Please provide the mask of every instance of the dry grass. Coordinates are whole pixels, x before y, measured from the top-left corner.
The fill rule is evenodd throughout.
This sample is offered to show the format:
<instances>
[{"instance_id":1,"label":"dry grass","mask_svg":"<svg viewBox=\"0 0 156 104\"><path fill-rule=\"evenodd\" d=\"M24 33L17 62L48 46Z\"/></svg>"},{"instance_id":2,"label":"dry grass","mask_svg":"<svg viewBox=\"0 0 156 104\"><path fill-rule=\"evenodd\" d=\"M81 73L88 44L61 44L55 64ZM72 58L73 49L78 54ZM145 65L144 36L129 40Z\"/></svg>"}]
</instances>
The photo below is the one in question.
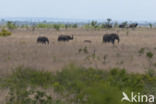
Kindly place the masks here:
<instances>
[{"instance_id":1,"label":"dry grass","mask_svg":"<svg viewBox=\"0 0 156 104\"><path fill-rule=\"evenodd\" d=\"M137 72L141 73L145 72L148 68L149 62L145 54L140 56L138 52L141 48L146 48L154 54L152 61L156 62L155 56L156 52L155 47L156 49L156 40L155 42L156 34L156 29L139 28L135 30L129 30L128 35L127 34L127 30L116 29L108 30L87 30L78 28L80 29L72 29L56 31L52 29L38 29L33 32L33 31L21 29L15 30L12 35L8 37L0 37L0 68L1 76L9 72L14 68L22 65L28 67L33 67L37 69L42 69L52 71L60 70L63 67L71 63L88 67L94 67L107 70L114 67L124 68L130 72ZM114 47L112 44L106 44L102 43L102 36L106 33L117 32L117 30L120 37L120 43ZM74 35L74 40L69 42L57 42L57 37L61 34L65 34ZM36 44L36 40L38 36L43 36L43 35L48 37L51 43L48 45ZM81 48L83 48L86 46L89 53L87 54L82 52L80 53L77 51ZM91 40L93 43L84 43L83 40Z\"/></svg>"}]
</instances>

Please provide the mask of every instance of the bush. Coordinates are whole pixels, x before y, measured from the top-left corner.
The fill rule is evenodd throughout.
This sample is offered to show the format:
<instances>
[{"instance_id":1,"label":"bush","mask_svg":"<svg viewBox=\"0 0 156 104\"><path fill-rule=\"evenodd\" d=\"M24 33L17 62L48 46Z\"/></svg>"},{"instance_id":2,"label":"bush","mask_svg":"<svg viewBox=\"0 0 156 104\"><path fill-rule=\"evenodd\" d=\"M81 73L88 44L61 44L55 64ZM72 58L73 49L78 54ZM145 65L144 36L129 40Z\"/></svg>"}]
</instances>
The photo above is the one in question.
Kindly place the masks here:
<instances>
[{"instance_id":1,"label":"bush","mask_svg":"<svg viewBox=\"0 0 156 104\"><path fill-rule=\"evenodd\" d=\"M15 86L20 86L24 87L31 86L39 86L45 88L46 88L52 85L53 79L54 79L52 73L48 72L41 71L37 71L31 68L27 68L19 67L14 71L13 71L12 75L9 76L9 77L5 79L5 85L12 87Z\"/></svg>"},{"instance_id":2,"label":"bush","mask_svg":"<svg viewBox=\"0 0 156 104\"><path fill-rule=\"evenodd\" d=\"M0 33L0 36L10 36L11 34L12 33L7 30L3 28Z\"/></svg>"},{"instance_id":3,"label":"bush","mask_svg":"<svg viewBox=\"0 0 156 104\"><path fill-rule=\"evenodd\" d=\"M89 52L87 46L83 47L85 48L80 48L78 51L79 53L84 52L82 53L88 54Z\"/></svg>"},{"instance_id":4,"label":"bush","mask_svg":"<svg viewBox=\"0 0 156 104\"><path fill-rule=\"evenodd\" d=\"M17 28L16 24L11 21L8 21L6 25L9 30L12 30Z\"/></svg>"},{"instance_id":5,"label":"bush","mask_svg":"<svg viewBox=\"0 0 156 104\"><path fill-rule=\"evenodd\" d=\"M65 104L62 101L58 100L53 100L51 96L46 93L46 92L38 90L35 90L35 88L39 87L43 88L47 88L51 86L52 86L53 81L54 77L51 72L39 71L29 68L18 67L17 69L13 71L13 73L5 78L0 80L1 82L1 86L9 88L9 95L7 97L7 104Z\"/></svg>"},{"instance_id":6,"label":"bush","mask_svg":"<svg viewBox=\"0 0 156 104\"><path fill-rule=\"evenodd\" d=\"M54 24L54 30L55 28L58 32L60 29L60 25L58 24Z\"/></svg>"},{"instance_id":7,"label":"bush","mask_svg":"<svg viewBox=\"0 0 156 104\"><path fill-rule=\"evenodd\" d=\"M88 95L88 98L85 104L121 104L121 102L122 101L118 100L122 98L122 95L120 89L116 88L118 87L111 86L111 85L107 83L102 83L103 82L99 83L94 83L93 86L91 86L85 89L85 94Z\"/></svg>"},{"instance_id":8,"label":"bush","mask_svg":"<svg viewBox=\"0 0 156 104\"><path fill-rule=\"evenodd\" d=\"M153 53L152 52L148 52L147 51L146 56L151 59L153 57Z\"/></svg>"},{"instance_id":9,"label":"bush","mask_svg":"<svg viewBox=\"0 0 156 104\"><path fill-rule=\"evenodd\" d=\"M141 48L138 52L141 56L142 53L143 55L145 51L145 48Z\"/></svg>"},{"instance_id":10,"label":"bush","mask_svg":"<svg viewBox=\"0 0 156 104\"><path fill-rule=\"evenodd\" d=\"M3 79L0 79L1 85L10 89L10 93L9 98L10 103L7 104L11 104L11 102L12 102L17 104L65 104L60 101L54 101L50 96L46 94L46 92L39 91L34 89L38 87L45 88L49 88L53 87L55 91L63 97L68 103L69 104L103 104L123 104L121 101L123 91L128 93L128 94L133 91L135 93L147 94L151 94L156 95L156 76L155 71L151 70L144 74L141 74L127 73L125 69L120 69L116 68L112 69L109 71L104 71L96 69L90 68L78 67L74 65L66 66L63 70L53 74L51 72L39 71L29 68L24 68L20 67L15 70L12 74ZM36 97L33 99L29 98L30 95L34 95L34 93ZM42 97L47 98L43 101ZM38 103L32 102L34 103L31 102L34 101L38 102ZM124 104L127 104L127 102L124 102ZM47 100L50 98L52 100Z\"/></svg>"},{"instance_id":11,"label":"bush","mask_svg":"<svg viewBox=\"0 0 156 104\"><path fill-rule=\"evenodd\" d=\"M7 103L5 104L66 104L62 102L63 101L57 100L52 99L52 97L46 93L47 92L31 89L11 89L9 93L9 96L7 98Z\"/></svg>"},{"instance_id":12,"label":"bush","mask_svg":"<svg viewBox=\"0 0 156 104\"><path fill-rule=\"evenodd\" d=\"M82 104L107 104L105 103L114 104L116 101L116 104L121 104L121 98L122 91L126 91L131 92L129 91L134 91L139 92L137 91L143 92L144 87L144 83L142 81L143 76L142 75L132 74L127 74L125 70L114 69L109 72L97 70L90 68L89 69L72 66L71 67L65 68L62 72L58 72L56 75L56 79L54 80L58 83L54 85L56 85L60 87L64 90L57 90L57 92L67 91L69 93L66 95L74 95L74 98L72 99L71 100L77 103Z\"/></svg>"}]
</instances>

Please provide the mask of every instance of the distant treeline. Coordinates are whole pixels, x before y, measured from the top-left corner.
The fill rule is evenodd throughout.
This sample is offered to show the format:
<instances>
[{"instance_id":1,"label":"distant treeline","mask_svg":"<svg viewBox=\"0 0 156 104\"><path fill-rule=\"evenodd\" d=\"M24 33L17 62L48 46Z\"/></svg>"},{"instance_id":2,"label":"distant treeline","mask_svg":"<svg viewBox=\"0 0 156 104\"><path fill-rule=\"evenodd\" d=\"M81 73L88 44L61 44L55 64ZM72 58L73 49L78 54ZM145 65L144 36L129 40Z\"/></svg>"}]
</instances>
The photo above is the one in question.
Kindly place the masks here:
<instances>
[{"instance_id":1,"label":"distant treeline","mask_svg":"<svg viewBox=\"0 0 156 104\"><path fill-rule=\"evenodd\" d=\"M111 21L113 20L109 18L104 22L102 22L94 21L94 20L87 23L72 23L50 22L42 21L44 22L30 22L22 21L24 22L20 21L9 21L1 20L0 22L0 26L6 28L10 29L11 30L18 28L33 28L33 30L36 28L53 28L57 30L60 30L60 28L66 28L64 29L72 28L76 28L81 27L87 29L97 29L108 28L106 29L113 28L128 28L130 27L131 29L131 25L138 24L135 26L139 26L137 25L144 27L153 28L155 25L151 23L148 23L145 25L134 22L132 24L130 21L130 23L126 21L122 22L118 23L120 22Z\"/></svg>"}]
</instances>

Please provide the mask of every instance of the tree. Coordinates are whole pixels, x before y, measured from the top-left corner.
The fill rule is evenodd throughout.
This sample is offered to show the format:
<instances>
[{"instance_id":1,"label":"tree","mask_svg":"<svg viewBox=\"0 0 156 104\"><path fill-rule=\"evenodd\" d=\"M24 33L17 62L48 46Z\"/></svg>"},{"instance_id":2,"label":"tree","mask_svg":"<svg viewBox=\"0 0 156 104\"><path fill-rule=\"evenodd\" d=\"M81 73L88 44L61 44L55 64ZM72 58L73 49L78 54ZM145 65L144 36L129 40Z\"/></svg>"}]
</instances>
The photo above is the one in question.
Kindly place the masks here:
<instances>
[{"instance_id":1,"label":"tree","mask_svg":"<svg viewBox=\"0 0 156 104\"><path fill-rule=\"evenodd\" d=\"M98 26L97 21L92 21L91 24L92 27L96 29Z\"/></svg>"},{"instance_id":2,"label":"tree","mask_svg":"<svg viewBox=\"0 0 156 104\"><path fill-rule=\"evenodd\" d=\"M97 23L97 21L92 21L91 24L92 27L96 27Z\"/></svg>"},{"instance_id":3,"label":"tree","mask_svg":"<svg viewBox=\"0 0 156 104\"><path fill-rule=\"evenodd\" d=\"M77 24L73 24L72 26L73 28L77 28L79 26Z\"/></svg>"},{"instance_id":4,"label":"tree","mask_svg":"<svg viewBox=\"0 0 156 104\"><path fill-rule=\"evenodd\" d=\"M151 23L149 23L149 27L152 28L153 27Z\"/></svg>"},{"instance_id":5,"label":"tree","mask_svg":"<svg viewBox=\"0 0 156 104\"><path fill-rule=\"evenodd\" d=\"M107 18L107 22L103 23L101 26L101 28L108 28L106 29L112 28L111 20L112 21L110 18Z\"/></svg>"},{"instance_id":6,"label":"tree","mask_svg":"<svg viewBox=\"0 0 156 104\"><path fill-rule=\"evenodd\" d=\"M107 18L107 20L108 26L112 20L113 19Z\"/></svg>"},{"instance_id":7,"label":"tree","mask_svg":"<svg viewBox=\"0 0 156 104\"><path fill-rule=\"evenodd\" d=\"M54 24L54 28L58 31L60 30L60 28L59 24Z\"/></svg>"},{"instance_id":8,"label":"tree","mask_svg":"<svg viewBox=\"0 0 156 104\"><path fill-rule=\"evenodd\" d=\"M6 25L9 30L12 30L17 28L16 24L11 21L8 21Z\"/></svg>"}]
</instances>

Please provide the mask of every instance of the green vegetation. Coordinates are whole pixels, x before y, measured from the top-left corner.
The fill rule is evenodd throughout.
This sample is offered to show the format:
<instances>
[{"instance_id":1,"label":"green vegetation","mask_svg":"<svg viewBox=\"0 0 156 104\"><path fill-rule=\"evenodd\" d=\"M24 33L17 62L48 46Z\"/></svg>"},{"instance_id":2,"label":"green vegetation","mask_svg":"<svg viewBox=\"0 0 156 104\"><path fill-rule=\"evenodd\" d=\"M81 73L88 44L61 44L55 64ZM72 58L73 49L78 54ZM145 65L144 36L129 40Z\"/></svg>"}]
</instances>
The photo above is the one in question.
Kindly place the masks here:
<instances>
[{"instance_id":1,"label":"green vegetation","mask_svg":"<svg viewBox=\"0 0 156 104\"><path fill-rule=\"evenodd\" d=\"M10 30L12 30L17 28L16 24L11 21L8 21L6 24L7 28Z\"/></svg>"},{"instance_id":2,"label":"green vegetation","mask_svg":"<svg viewBox=\"0 0 156 104\"><path fill-rule=\"evenodd\" d=\"M102 23L101 24L96 21L91 21L91 23L90 24L86 24L84 27L87 29L90 28L99 29L104 28L108 28L106 29L112 28L112 24L111 21L112 21L109 17L106 22Z\"/></svg>"},{"instance_id":3,"label":"green vegetation","mask_svg":"<svg viewBox=\"0 0 156 104\"><path fill-rule=\"evenodd\" d=\"M35 71L35 68L34 70L30 68L25 68L19 67L14 71L12 72L12 76L11 74L8 78L5 79L6 84L5 82L5 86L9 86L11 87L21 85L21 87L28 87L29 85L34 86L32 87L38 86L46 88L50 86L52 82L53 77L52 73L48 72L40 71Z\"/></svg>"},{"instance_id":4,"label":"green vegetation","mask_svg":"<svg viewBox=\"0 0 156 104\"><path fill-rule=\"evenodd\" d=\"M79 53L84 52L82 53L88 54L89 52L87 46L83 47L85 48L80 48L78 51Z\"/></svg>"},{"instance_id":5,"label":"green vegetation","mask_svg":"<svg viewBox=\"0 0 156 104\"><path fill-rule=\"evenodd\" d=\"M60 26L58 24L54 24L53 28L54 26L54 30L55 28L58 32L60 30Z\"/></svg>"},{"instance_id":6,"label":"green vegetation","mask_svg":"<svg viewBox=\"0 0 156 104\"><path fill-rule=\"evenodd\" d=\"M54 77L51 72L37 71L30 68L26 68L18 67L11 75L3 79L1 79L1 86L2 88L5 87L9 88L9 93L7 97L7 104L66 104L59 100L55 100L46 92L34 89L38 87L47 88L52 86L52 84Z\"/></svg>"},{"instance_id":7,"label":"green vegetation","mask_svg":"<svg viewBox=\"0 0 156 104\"><path fill-rule=\"evenodd\" d=\"M150 52L150 51L146 53L147 59L148 57L149 65L150 70L152 65L153 65L152 58L154 56L152 52Z\"/></svg>"},{"instance_id":8,"label":"green vegetation","mask_svg":"<svg viewBox=\"0 0 156 104\"><path fill-rule=\"evenodd\" d=\"M79 26L76 24L56 24L44 23L40 23L35 26L38 28L53 28L57 30L58 31L62 28L68 29L69 28L77 28Z\"/></svg>"},{"instance_id":9,"label":"green vegetation","mask_svg":"<svg viewBox=\"0 0 156 104\"><path fill-rule=\"evenodd\" d=\"M103 57L103 64L106 64L106 60L108 56L106 53Z\"/></svg>"},{"instance_id":10,"label":"green vegetation","mask_svg":"<svg viewBox=\"0 0 156 104\"><path fill-rule=\"evenodd\" d=\"M3 28L0 33L0 36L10 36L11 34L11 32L10 32L4 28Z\"/></svg>"},{"instance_id":11,"label":"green vegetation","mask_svg":"<svg viewBox=\"0 0 156 104\"><path fill-rule=\"evenodd\" d=\"M152 59L154 55L150 50L151 49L145 48L140 48L139 52L138 50L139 56L146 54L145 55L146 58L147 56L147 60L149 64L149 65L147 69L151 69L153 67L151 66L156 66L155 62L154 64L153 62L153 59ZM145 52L146 52L146 53L145 54Z\"/></svg>"},{"instance_id":12,"label":"green vegetation","mask_svg":"<svg viewBox=\"0 0 156 104\"><path fill-rule=\"evenodd\" d=\"M140 55L143 54L144 54L145 48L141 48L138 52Z\"/></svg>"},{"instance_id":13,"label":"green vegetation","mask_svg":"<svg viewBox=\"0 0 156 104\"><path fill-rule=\"evenodd\" d=\"M28 90L24 89L21 89L17 88L19 89L14 90L16 89L11 89L9 93L7 104L65 104L63 103L59 100L53 100L51 96L46 93L47 92L31 89L26 89Z\"/></svg>"},{"instance_id":14,"label":"green vegetation","mask_svg":"<svg viewBox=\"0 0 156 104\"><path fill-rule=\"evenodd\" d=\"M91 29L98 30L102 29L106 29L119 28L119 25L123 25L124 28L128 28L128 24L129 24L127 21L123 22L120 24L116 21L113 21L111 18L107 18L105 21L101 22L94 20L91 21L87 23L79 22L80 23L76 22L74 23L70 22L72 23L68 22L70 23L56 22L55 23L53 22L44 21L38 22L27 22L29 21L21 22L21 23L18 21L8 21L0 20L2 21L6 24L2 25L4 24L0 25L1 28L1 26L6 28L10 30L11 31L15 29L20 28L32 29L32 31L35 31L36 28L42 28L47 29L52 28L57 30L58 31L62 29L74 28L78 28L81 27L79 28ZM153 28L153 26L150 22L148 25L148 27ZM127 34L128 36L129 32L127 29Z\"/></svg>"},{"instance_id":15,"label":"green vegetation","mask_svg":"<svg viewBox=\"0 0 156 104\"><path fill-rule=\"evenodd\" d=\"M20 28L32 29L32 31L35 31L36 28L42 28L47 29L52 28L57 30L58 32L61 29L75 28L82 27L80 28L91 29L97 30L102 29L108 29L115 28L119 27L119 23L117 21L113 21L111 18L107 18L105 21L101 22L95 21L97 20L91 20L93 21L86 23L88 24L84 23L75 23L77 22L73 23L66 23L56 22L56 23L44 21L40 22L30 22L23 24L24 23L20 24L19 22L13 21L7 21L5 22L4 20L5 25L1 25L0 28L1 26L6 28L10 30L11 31L15 29ZM120 24L125 26L123 27L127 27L128 26L128 22L126 21ZM149 24L150 28L152 28L152 24ZM129 34L128 31L127 29L127 34Z\"/></svg>"},{"instance_id":16,"label":"green vegetation","mask_svg":"<svg viewBox=\"0 0 156 104\"><path fill-rule=\"evenodd\" d=\"M114 68L109 71L104 71L91 68L77 67L73 65L69 65L71 66L66 67L61 71L54 74L53 73L40 70L30 69L32 68L24 68L20 67L15 70L12 74L7 76L8 77L1 77L0 81L1 83L0 84L2 88L9 88L9 95L7 100L8 104L66 104L60 100L54 100L47 92L39 90L36 90L36 88L40 88L44 89L49 88L54 88L55 92L59 94L63 97L63 98L67 104L122 104L130 104L126 102L122 103L121 101L122 95L122 91L129 93L132 91L137 93L139 92L143 94L151 94L156 95L156 75L154 70L149 70L144 74L138 74L128 73L123 69Z\"/></svg>"},{"instance_id":17,"label":"green vegetation","mask_svg":"<svg viewBox=\"0 0 156 104\"><path fill-rule=\"evenodd\" d=\"M77 28L79 26L77 24L73 24L72 26L73 28Z\"/></svg>"},{"instance_id":18,"label":"green vegetation","mask_svg":"<svg viewBox=\"0 0 156 104\"><path fill-rule=\"evenodd\" d=\"M37 24L36 27L39 28L49 28L54 26L50 24L46 24L40 23L41 24Z\"/></svg>"},{"instance_id":19,"label":"green vegetation","mask_svg":"<svg viewBox=\"0 0 156 104\"><path fill-rule=\"evenodd\" d=\"M146 56L151 59L153 57L153 53L152 52L148 52L147 51Z\"/></svg>"},{"instance_id":20,"label":"green vegetation","mask_svg":"<svg viewBox=\"0 0 156 104\"><path fill-rule=\"evenodd\" d=\"M29 25L25 24L20 26L22 27L20 28L29 28Z\"/></svg>"},{"instance_id":21,"label":"green vegetation","mask_svg":"<svg viewBox=\"0 0 156 104\"><path fill-rule=\"evenodd\" d=\"M152 28L154 26L150 23L149 22L149 27Z\"/></svg>"},{"instance_id":22,"label":"green vegetation","mask_svg":"<svg viewBox=\"0 0 156 104\"><path fill-rule=\"evenodd\" d=\"M97 21L92 21L90 25L94 28L96 29L98 26Z\"/></svg>"}]
</instances>

